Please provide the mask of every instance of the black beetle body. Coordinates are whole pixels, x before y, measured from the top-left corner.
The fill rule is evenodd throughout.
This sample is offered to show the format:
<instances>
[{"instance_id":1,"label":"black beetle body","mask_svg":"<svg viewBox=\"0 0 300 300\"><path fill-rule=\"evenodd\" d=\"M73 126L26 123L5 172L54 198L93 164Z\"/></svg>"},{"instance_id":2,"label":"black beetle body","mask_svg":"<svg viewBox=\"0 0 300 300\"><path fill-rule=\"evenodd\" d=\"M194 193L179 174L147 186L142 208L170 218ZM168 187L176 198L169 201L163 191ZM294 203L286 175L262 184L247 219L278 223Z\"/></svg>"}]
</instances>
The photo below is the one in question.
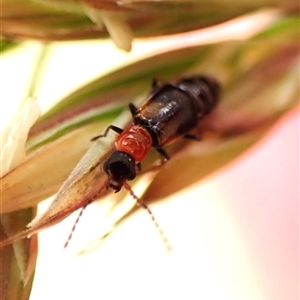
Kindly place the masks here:
<instances>
[{"instance_id":1,"label":"black beetle body","mask_svg":"<svg viewBox=\"0 0 300 300\"><path fill-rule=\"evenodd\" d=\"M204 76L195 76L191 77L185 77L174 83L161 83L156 80L153 81L152 88L147 99L139 109L132 104L128 104L133 118L133 124L124 130L111 124L103 134L92 139L94 140L100 137L106 136L109 130L113 130L119 134L115 143L116 150L105 163L103 167L108 176L106 186L118 192L122 187L126 181L134 179L136 175L136 168L140 170L140 163L146 156L153 146L165 160L169 159L168 155L162 147L172 142L181 137L197 139L198 138L188 133L198 125L199 121L215 107L219 99L219 92L220 88L219 84L215 79Z\"/></svg>"}]
</instances>

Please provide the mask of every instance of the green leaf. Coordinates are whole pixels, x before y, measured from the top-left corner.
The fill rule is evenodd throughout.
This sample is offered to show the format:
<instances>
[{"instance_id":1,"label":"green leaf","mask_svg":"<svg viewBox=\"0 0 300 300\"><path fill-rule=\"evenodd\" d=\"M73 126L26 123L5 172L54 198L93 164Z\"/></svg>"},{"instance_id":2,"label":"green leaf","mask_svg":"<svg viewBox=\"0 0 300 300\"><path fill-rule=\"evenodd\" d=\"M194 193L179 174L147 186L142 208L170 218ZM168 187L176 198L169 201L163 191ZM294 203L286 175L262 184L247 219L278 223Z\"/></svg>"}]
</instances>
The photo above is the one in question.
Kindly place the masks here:
<instances>
[{"instance_id":1,"label":"green leaf","mask_svg":"<svg viewBox=\"0 0 300 300\"><path fill-rule=\"evenodd\" d=\"M0 53L1 53L5 51L9 50L17 46L18 45L20 44L16 42L8 39L1 38L0 41Z\"/></svg>"},{"instance_id":2,"label":"green leaf","mask_svg":"<svg viewBox=\"0 0 300 300\"><path fill-rule=\"evenodd\" d=\"M203 1L199 0L179 1L105 1L75 1L63 0L59 1L43 0L38 1L22 0L7 0L2 2L2 35L17 39L32 38L40 40L68 40L98 38L107 37L109 33L116 42L131 29L134 37L145 37L178 33L208 27L265 7L278 8L285 12L295 12L299 11L298 1L294 0L235 1L229 0L223 0ZM113 17L114 21L107 21L104 17L108 14ZM128 51L131 48L130 47L122 47ZM128 32L129 45L131 38Z\"/></svg>"},{"instance_id":3,"label":"green leaf","mask_svg":"<svg viewBox=\"0 0 300 300\"><path fill-rule=\"evenodd\" d=\"M0 279L0 291L1 299L20 300L29 299L31 288L33 282L35 266L37 255L37 238L36 236L31 239L24 239L19 241L0 250L1 255L0 256L1 274ZM35 210L30 208L22 211L1 215L0 232L1 237L7 237L20 232L35 215Z\"/></svg>"}]
</instances>

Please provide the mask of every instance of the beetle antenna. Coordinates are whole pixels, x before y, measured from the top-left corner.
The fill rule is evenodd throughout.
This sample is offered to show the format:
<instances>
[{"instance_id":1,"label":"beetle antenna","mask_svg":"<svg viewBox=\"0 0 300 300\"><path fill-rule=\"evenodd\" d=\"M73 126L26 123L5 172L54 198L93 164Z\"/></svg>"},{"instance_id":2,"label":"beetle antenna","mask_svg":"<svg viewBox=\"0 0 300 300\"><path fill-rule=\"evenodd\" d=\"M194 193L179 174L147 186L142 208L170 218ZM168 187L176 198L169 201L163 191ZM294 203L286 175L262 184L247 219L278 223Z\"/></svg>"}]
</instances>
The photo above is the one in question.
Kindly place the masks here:
<instances>
[{"instance_id":1,"label":"beetle antenna","mask_svg":"<svg viewBox=\"0 0 300 300\"><path fill-rule=\"evenodd\" d=\"M161 236L163 241L166 246L168 252L170 252L172 249L171 245L166 235L155 218L154 215L146 203L142 201L139 197L135 195L131 187L128 183L125 182L123 185L125 188L129 193L137 202L140 205L147 211L151 218L160 235Z\"/></svg>"},{"instance_id":2,"label":"beetle antenna","mask_svg":"<svg viewBox=\"0 0 300 300\"><path fill-rule=\"evenodd\" d=\"M105 181L104 185L100 188L99 192L93 197L88 200L81 209L76 219L72 228L66 241L64 245L64 248L68 248L67 247L69 243L72 238L73 234L74 233L78 223L81 217L82 216L84 211L87 207L89 205L96 199L98 194L105 188L107 188L107 181Z\"/></svg>"},{"instance_id":3,"label":"beetle antenna","mask_svg":"<svg viewBox=\"0 0 300 300\"><path fill-rule=\"evenodd\" d=\"M83 213L86 208L92 201L92 199L90 199L81 209L76 219L72 228L66 241L64 245L64 248L68 248L67 247L69 243L72 238L73 234L75 231L77 225L79 221L79 220L83 214Z\"/></svg>"}]
</instances>

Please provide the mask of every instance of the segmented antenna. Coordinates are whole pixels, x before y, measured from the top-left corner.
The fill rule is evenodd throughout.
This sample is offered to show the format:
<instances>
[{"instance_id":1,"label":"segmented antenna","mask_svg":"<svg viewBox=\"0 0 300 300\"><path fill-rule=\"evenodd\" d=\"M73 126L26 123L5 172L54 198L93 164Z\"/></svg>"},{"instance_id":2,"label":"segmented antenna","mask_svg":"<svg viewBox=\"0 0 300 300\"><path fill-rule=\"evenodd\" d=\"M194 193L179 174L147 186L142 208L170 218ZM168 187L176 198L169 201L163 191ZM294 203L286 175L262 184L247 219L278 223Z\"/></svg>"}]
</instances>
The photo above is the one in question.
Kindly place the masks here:
<instances>
[{"instance_id":1,"label":"segmented antenna","mask_svg":"<svg viewBox=\"0 0 300 300\"><path fill-rule=\"evenodd\" d=\"M81 209L76 219L68 237L64 245L64 248L68 248L67 247L69 243L72 238L73 234L80 219L83 213L87 206L91 204L97 197L98 194L105 188L107 188L107 179L104 184L97 193L96 196L93 197L89 199Z\"/></svg>"},{"instance_id":2,"label":"segmented antenna","mask_svg":"<svg viewBox=\"0 0 300 300\"><path fill-rule=\"evenodd\" d=\"M67 239L64 245L64 248L68 248L67 247L72 237L78 223L80 218L81 218L82 215L87 206L92 202L92 199L90 199L81 209L79 214L76 219L73 226Z\"/></svg>"},{"instance_id":3,"label":"segmented antenna","mask_svg":"<svg viewBox=\"0 0 300 300\"><path fill-rule=\"evenodd\" d=\"M151 218L161 237L163 241L163 242L166 246L167 251L170 252L172 249L171 245L167 237L157 221L149 207L137 196L134 193L131 187L126 181L123 185L125 188L129 193L137 202L140 205L147 211ZM65 241L64 248L66 248L69 244L70 240L72 239L73 233L74 233L78 223L84 211L89 204L91 204L96 197L94 197L89 200L81 209L76 219L68 237L66 243ZM101 191L102 189L107 187L107 180L100 190Z\"/></svg>"},{"instance_id":4,"label":"segmented antenna","mask_svg":"<svg viewBox=\"0 0 300 300\"><path fill-rule=\"evenodd\" d=\"M151 218L161 237L163 241L163 242L166 246L167 251L170 252L172 249L172 247L167 237L157 221L154 216L154 215L150 209L147 205L147 204L142 201L139 197L135 195L131 187L128 183L125 182L123 185L125 188L129 193L137 202L140 205L147 211Z\"/></svg>"}]
</instances>

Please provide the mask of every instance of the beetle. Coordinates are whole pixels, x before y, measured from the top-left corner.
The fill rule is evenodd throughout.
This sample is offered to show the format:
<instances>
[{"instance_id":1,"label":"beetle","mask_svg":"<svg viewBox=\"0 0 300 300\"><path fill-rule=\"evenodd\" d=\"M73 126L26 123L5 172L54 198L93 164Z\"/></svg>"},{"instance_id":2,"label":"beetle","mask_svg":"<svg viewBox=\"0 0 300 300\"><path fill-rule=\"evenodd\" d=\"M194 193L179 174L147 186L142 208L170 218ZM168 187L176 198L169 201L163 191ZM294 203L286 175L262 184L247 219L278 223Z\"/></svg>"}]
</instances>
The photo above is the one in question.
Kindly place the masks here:
<instances>
[{"instance_id":1,"label":"beetle","mask_svg":"<svg viewBox=\"0 0 300 300\"><path fill-rule=\"evenodd\" d=\"M141 163L147 155L151 148L154 148L159 154L163 160L168 160L169 156L163 147L182 137L190 139L198 140L197 136L191 134L190 132L197 127L202 118L209 114L217 104L219 100L220 88L218 81L211 77L201 75L197 76L183 77L177 81L164 83L154 79L152 85L150 92L145 102L138 109L133 103L129 104L129 108L132 116L132 123L129 127L122 129L113 125L108 126L102 135L95 136L92 140L93 141L106 136L110 130L119 134L115 142L115 150L111 155L103 164L103 170L107 175L107 179L100 189L111 189L118 193L123 186L130 194L142 207L146 209L164 240L165 244L169 245L168 241L150 209L143 201L136 196L127 181L133 180L136 176L136 171L141 170ZM0 242L0 247L7 245L20 239L37 232L37 228L29 228L5 240ZM65 248L69 243L76 226L84 210L95 198L92 197L84 203L65 244Z\"/></svg>"},{"instance_id":2,"label":"beetle","mask_svg":"<svg viewBox=\"0 0 300 300\"><path fill-rule=\"evenodd\" d=\"M219 100L220 85L215 79L207 76L193 76L182 78L175 82L166 83L162 83L155 79L153 80L152 87L147 99L141 107L137 108L134 104L130 103L129 108L132 115L132 125L125 129L112 125L108 126L103 134L95 137L91 140L93 141L106 136L110 130L119 134L115 142L116 149L104 163L103 168L108 177L105 184L107 189L111 189L117 192L122 188L125 182L132 180L136 177L136 170L141 170L141 162L145 158L152 147L159 153L163 160L168 160L169 156L162 146L164 146L173 142L181 137L198 140L198 138L190 133L198 124L201 119L212 111Z\"/></svg>"}]
</instances>

